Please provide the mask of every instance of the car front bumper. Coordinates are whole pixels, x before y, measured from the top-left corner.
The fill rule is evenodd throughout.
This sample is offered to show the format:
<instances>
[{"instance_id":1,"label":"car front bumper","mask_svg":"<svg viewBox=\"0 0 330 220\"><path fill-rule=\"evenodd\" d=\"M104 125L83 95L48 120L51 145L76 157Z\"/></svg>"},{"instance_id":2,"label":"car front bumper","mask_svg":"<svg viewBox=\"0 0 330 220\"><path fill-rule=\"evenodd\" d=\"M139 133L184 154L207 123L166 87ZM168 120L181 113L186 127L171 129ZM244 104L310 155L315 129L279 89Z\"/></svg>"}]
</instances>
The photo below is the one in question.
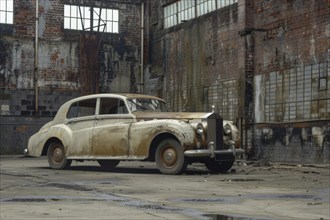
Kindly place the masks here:
<instances>
[{"instance_id":1,"label":"car front bumper","mask_svg":"<svg viewBox=\"0 0 330 220\"><path fill-rule=\"evenodd\" d=\"M192 158L197 157L206 157L215 158L217 154L218 155L230 155L234 156L238 155L242 155L245 153L244 149L239 148L235 148L235 144L234 142L232 143L230 148L228 149L216 150L214 145L211 141L211 143L209 143L209 148L207 149L200 149L188 150L184 152L184 156Z\"/></svg>"}]
</instances>

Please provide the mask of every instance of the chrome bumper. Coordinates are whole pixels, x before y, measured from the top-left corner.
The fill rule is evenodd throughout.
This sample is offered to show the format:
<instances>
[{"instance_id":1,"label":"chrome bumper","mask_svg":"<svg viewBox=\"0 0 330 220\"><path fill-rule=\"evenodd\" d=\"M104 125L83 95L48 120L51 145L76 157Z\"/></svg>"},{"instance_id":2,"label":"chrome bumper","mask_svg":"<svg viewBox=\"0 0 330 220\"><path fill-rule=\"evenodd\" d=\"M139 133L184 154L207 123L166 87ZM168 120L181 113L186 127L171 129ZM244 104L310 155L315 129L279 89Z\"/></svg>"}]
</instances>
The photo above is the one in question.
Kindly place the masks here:
<instances>
[{"instance_id":1,"label":"chrome bumper","mask_svg":"<svg viewBox=\"0 0 330 220\"><path fill-rule=\"evenodd\" d=\"M230 148L229 149L219 150L215 150L214 144L211 142L208 149L204 149L188 150L184 152L184 155L187 157L206 157L215 158L215 155L226 155L231 154L234 156L238 155L242 155L245 153L244 149L238 148L237 150L235 147L235 143L232 143Z\"/></svg>"}]
</instances>

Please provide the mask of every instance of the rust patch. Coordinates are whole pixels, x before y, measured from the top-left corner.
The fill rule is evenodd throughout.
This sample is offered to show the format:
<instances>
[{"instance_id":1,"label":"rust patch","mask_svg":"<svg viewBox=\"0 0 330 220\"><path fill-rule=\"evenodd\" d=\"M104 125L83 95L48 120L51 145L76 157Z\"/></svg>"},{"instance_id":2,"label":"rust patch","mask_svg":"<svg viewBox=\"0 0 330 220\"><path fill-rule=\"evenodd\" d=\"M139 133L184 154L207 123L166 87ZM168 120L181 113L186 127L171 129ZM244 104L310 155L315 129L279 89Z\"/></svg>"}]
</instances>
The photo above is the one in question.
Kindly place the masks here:
<instances>
[{"instance_id":1,"label":"rust patch","mask_svg":"<svg viewBox=\"0 0 330 220\"><path fill-rule=\"evenodd\" d=\"M56 63L57 59L58 61L59 55L60 52L58 50L51 55L51 60L54 62L52 63Z\"/></svg>"},{"instance_id":2,"label":"rust patch","mask_svg":"<svg viewBox=\"0 0 330 220\"><path fill-rule=\"evenodd\" d=\"M23 133L27 131L28 130L28 126L26 125L21 125L15 128L17 129L14 129L18 132Z\"/></svg>"}]
</instances>

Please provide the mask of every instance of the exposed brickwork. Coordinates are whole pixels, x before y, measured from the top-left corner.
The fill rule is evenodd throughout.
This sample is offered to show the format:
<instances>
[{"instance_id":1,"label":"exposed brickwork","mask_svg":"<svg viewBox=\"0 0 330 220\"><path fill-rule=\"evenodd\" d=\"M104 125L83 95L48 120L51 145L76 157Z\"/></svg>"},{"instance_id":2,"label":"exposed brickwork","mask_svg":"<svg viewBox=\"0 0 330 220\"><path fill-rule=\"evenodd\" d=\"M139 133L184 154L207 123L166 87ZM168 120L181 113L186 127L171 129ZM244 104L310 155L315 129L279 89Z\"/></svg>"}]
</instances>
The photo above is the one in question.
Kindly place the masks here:
<instances>
[{"instance_id":1,"label":"exposed brickwork","mask_svg":"<svg viewBox=\"0 0 330 220\"><path fill-rule=\"evenodd\" d=\"M63 1L40 1L39 8L39 29L40 33L39 36L43 39L55 39L63 36L63 14L64 8Z\"/></svg>"},{"instance_id":2,"label":"exposed brickwork","mask_svg":"<svg viewBox=\"0 0 330 220\"><path fill-rule=\"evenodd\" d=\"M64 10L64 3L69 4L82 4L77 1L66 1L58 0L56 1L39 1L39 12L38 73L39 77L38 82L38 87L43 90L59 90L81 92L82 86L91 82L90 80L80 81L84 79L80 70L84 64L80 63L82 56L86 51L82 49L80 39L80 31L64 30L63 18ZM105 34L101 36L101 41L95 46L93 51L89 51L90 56L95 57L99 54L99 60L96 60L96 64L102 63L101 68L93 68L98 71L91 70L85 74L94 74L93 78L102 79L95 82L100 82L100 92L115 91L137 91L138 85L138 77L140 73L139 63L140 59L139 49L140 45L140 36L141 6L140 1L136 0L126 1L112 1L94 2L95 6L118 9L120 13L120 29L119 34ZM35 26L36 22L35 13L35 1L15 1L14 31L13 34L2 32L0 36L1 57L0 70L0 88L15 89L34 89L34 48ZM117 84L111 85L111 83L114 79L111 76L119 77L118 81L123 81L123 87ZM108 72L116 70L109 68L107 69L102 67L117 65L120 67L116 72ZM107 48L111 47L113 52L111 56L108 56ZM108 79L110 75L110 81L100 81L103 79ZM127 84L126 79L130 79Z\"/></svg>"},{"instance_id":3,"label":"exposed brickwork","mask_svg":"<svg viewBox=\"0 0 330 220\"><path fill-rule=\"evenodd\" d=\"M257 32L253 33L255 40L255 67L254 87L255 91L255 104L254 108L255 122L260 124L261 129L256 129L254 138L255 144L255 156L263 158L285 162L310 163L329 161L329 136L330 126L328 122L330 118L330 58L329 54L330 50L330 1L288 1L284 4L280 1L255 1L254 27L268 30L264 32ZM302 120L306 123L297 123Z\"/></svg>"},{"instance_id":4,"label":"exposed brickwork","mask_svg":"<svg viewBox=\"0 0 330 220\"><path fill-rule=\"evenodd\" d=\"M19 118L33 116L44 117L50 120L61 104L67 100L93 90L85 87L97 88L99 92L138 92L140 71L140 48L141 0L103 1L53 0L39 1L38 38L38 92L37 97L34 89L35 65L35 52L34 48L36 20L35 16L36 0L15 0L14 9L14 25L0 24L0 114L4 121L1 121L1 138L1 153L8 152L20 153L26 145L29 136L41 127L42 123L38 124L39 118L30 118L36 122L26 123ZM64 4L86 5L90 6L91 1L93 6L119 9L119 34L102 34L100 43L87 52L82 49L82 45L87 46L80 42L81 32L74 30L64 29ZM21 122L27 126L23 136L16 132L3 132L7 131L13 131L11 125L7 125L7 119L13 122L9 123L20 126ZM82 57L87 54L93 57L98 57L95 68L87 67ZM24 139L16 148L16 141L18 136ZM38 112L36 112L36 98L38 98ZM100 82L97 86L92 82ZM91 74L90 78L85 77ZM98 79L95 81L89 79Z\"/></svg>"},{"instance_id":5,"label":"exposed brickwork","mask_svg":"<svg viewBox=\"0 0 330 220\"><path fill-rule=\"evenodd\" d=\"M311 1L305 0L303 1L289 1L285 4L279 1L255 1L255 27L267 29L266 33L255 33L255 38L258 43L256 46L256 69L258 74L275 70L287 68L301 64L325 63L329 60L330 30L329 22L330 18L330 1Z\"/></svg>"},{"instance_id":6,"label":"exposed brickwork","mask_svg":"<svg viewBox=\"0 0 330 220\"><path fill-rule=\"evenodd\" d=\"M238 100L238 94L235 92L228 96L224 97L222 93L207 92L214 87L227 81L239 78L239 74L237 62L238 58L238 51L240 47L236 40L239 38L237 26L238 20L238 3L233 5L205 15L198 19L191 20L187 22L162 31L163 35L159 36L159 29L155 29L151 35L153 41L151 50L149 54L152 63L151 74L153 76L164 74L166 82L163 92L165 97L169 102L174 110L183 111L209 111L212 105L216 106L218 111L222 113L224 117L235 119L237 116L237 107L233 111L229 113L226 106L221 102L219 98L226 100L237 106ZM156 24L162 29L161 20ZM158 8L151 10L160 13ZM159 68L165 65L165 69ZM159 20L162 17L158 15ZM233 84L235 87L239 84ZM161 5L153 5L156 7Z\"/></svg>"},{"instance_id":7,"label":"exposed brickwork","mask_svg":"<svg viewBox=\"0 0 330 220\"><path fill-rule=\"evenodd\" d=\"M2 89L0 92L0 97L1 115L8 116L35 116L34 93L32 90L12 90ZM61 90L55 91L47 91L41 90L39 97L39 104L40 116L54 116L61 105L66 101L70 99L78 96L80 94L77 92L65 91Z\"/></svg>"},{"instance_id":8,"label":"exposed brickwork","mask_svg":"<svg viewBox=\"0 0 330 220\"><path fill-rule=\"evenodd\" d=\"M22 1L15 1L14 8L15 13L14 16L14 34L15 36L19 36L21 38L28 38L32 39L35 35L35 28L36 20L35 16L36 12L35 4L35 0L31 1L26 1L20 0Z\"/></svg>"}]
</instances>

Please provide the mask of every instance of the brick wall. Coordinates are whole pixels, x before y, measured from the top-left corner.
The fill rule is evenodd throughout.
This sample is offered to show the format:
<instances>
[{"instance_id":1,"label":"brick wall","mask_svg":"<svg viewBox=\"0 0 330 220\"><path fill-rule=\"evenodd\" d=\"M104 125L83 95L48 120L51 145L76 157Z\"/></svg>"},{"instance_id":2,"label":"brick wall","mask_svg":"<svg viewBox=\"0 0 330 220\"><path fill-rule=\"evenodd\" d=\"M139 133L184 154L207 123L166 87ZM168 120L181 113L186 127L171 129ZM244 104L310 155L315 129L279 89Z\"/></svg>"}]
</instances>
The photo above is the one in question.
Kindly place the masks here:
<instances>
[{"instance_id":1,"label":"brick wall","mask_svg":"<svg viewBox=\"0 0 330 220\"><path fill-rule=\"evenodd\" d=\"M329 37L330 3L326 1L291 1L241 0L230 6L166 29L163 26L163 7L174 2L169 0L158 4L151 4L150 15L154 24L150 27L149 67L146 77L158 86L148 86L149 90L161 95L168 100L173 110L184 111L208 111L213 103L225 119L239 119L243 139L242 144L249 152L249 157L286 162L299 162L312 163L329 161L329 104L330 100L329 67Z\"/></svg>"},{"instance_id":2,"label":"brick wall","mask_svg":"<svg viewBox=\"0 0 330 220\"><path fill-rule=\"evenodd\" d=\"M329 60L329 33L330 5L329 1L289 1L285 4L280 1L255 1L255 27L266 29L268 32L260 33L255 33L255 40L259 42L256 46L256 69L258 74L275 70L288 68L302 64L325 63Z\"/></svg>"},{"instance_id":3,"label":"brick wall","mask_svg":"<svg viewBox=\"0 0 330 220\"><path fill-rule=\"evenodd\" d=\"M224 118L235 120L238 116L238 104L239 100L237 87L239 84L238 55L241 47L238 33L238 3L231 5L197 18L167 29L163 30L162 9L161 5L150 5L157 8L149 10L157 14L153 14L149 15L154 19L158 18L156 26L150 28L151 35L149 57L150 67L148 76L153 79L157 78L164 83L157 82L160 85L164 85L158 93L162 93L164 98L168 101L174 111L211 111L211 106L215 105L217 111L221 113ZM231 102L232 107L226 104Z\"/></svg>"},{"instance_id":4,"label":"brick wall","mask_svg":"<svg viewBox=\"0 0 330 220\"><path fill-rule=\"evenodd\" d=\"M38 50L38 93L36 97L34 80L35 74L35 44L35 29L36 25L35 12L36 8L34 0L15 0L14 9L14 24L0 24L0 95L1 125L0 129L1 137L0 149L1 153L21 153L26 144L28 137L39 129L44 121L51 120L60 105L69 99L84 94L92 92L137 92L140 88L140 48L141 0L105 1L92 1L93 6L115 9L119 9L119 33L113 34L109 33L105 34L85 33L86 39L99 39L90 50L85 48L91 43L83 40L81 31L64 29L64 4L85 5L90 6L90 1L66 0L53 0L39 1ZM91 57L97 57L92 67L88 65ZM18 129L25 134L16 132L12 125L26 129ZM25 122L21 117L26 117L32 122ZM25 141L15 142L18 136ZM38 112L36 112L36 98L38 99ZM91 82L91 78L96 80Z\"/></svg>"},{"instance_id":5,"label":"brick wall","mask_svg":"<svg viewBox=\"0 0 330 220\"><path fill-rule=\"evenodd\" d=\"M330 126L329 122L330 116L330 33L330 3L326 1L288 1L284 3L280 1L254 1L255 17L253 26L267 30L263 32L257 32L253 33L255 41L255 57L254 98L255 102L254 111L256 125L255 130L255 156L285 162L312 163L329 161L330 144L329 140Z\"/></svg>"},{"instance_id":6,"label":"brick wall","mask_svg":"<svg viewBox=\"0 0 330 220\"><path fill-rule=\"evenodd\" d=\"M38 85L41 89L70 90L79 92L81 88L80 69L81 48L80 41L80 32L64 29L63 22L64 5L63 1L42 1L39 5L39 41L38 60L39 80ZM35 1L15 1L15 12L13 28L13 33L9 33L1 32L0 39L0 55L1 59L0 66L1 72L0 88L13 89L33 89L34 65L34 47L35 25ZM119 63L118 71L110 73L104 68L95 76L102 79L110 77L109 75L120 77L127 74L132 78L137 77L140 71L139 66L140 56L139 52L140 44L140 34L141 8L140 1L132 0L121 3L119 1L100 4L100 2L94 2L96 6L118 9L120 13L119 34L102 34L100 45L100 51L104 54L100 54L100 62L103 66L114 66ZM102 81L101 91L105 92L109 90L115 91L118 89L112 89L111 83ZM129 84L122 90L129 91L131 87L137 87L138 82L131 80ZM66 4L77 4L80 2L74 1L65 1ZM117 84L113 86L118 88ZM98 53L97 47L95 50Z\"/></svg>"}]
</instances>

